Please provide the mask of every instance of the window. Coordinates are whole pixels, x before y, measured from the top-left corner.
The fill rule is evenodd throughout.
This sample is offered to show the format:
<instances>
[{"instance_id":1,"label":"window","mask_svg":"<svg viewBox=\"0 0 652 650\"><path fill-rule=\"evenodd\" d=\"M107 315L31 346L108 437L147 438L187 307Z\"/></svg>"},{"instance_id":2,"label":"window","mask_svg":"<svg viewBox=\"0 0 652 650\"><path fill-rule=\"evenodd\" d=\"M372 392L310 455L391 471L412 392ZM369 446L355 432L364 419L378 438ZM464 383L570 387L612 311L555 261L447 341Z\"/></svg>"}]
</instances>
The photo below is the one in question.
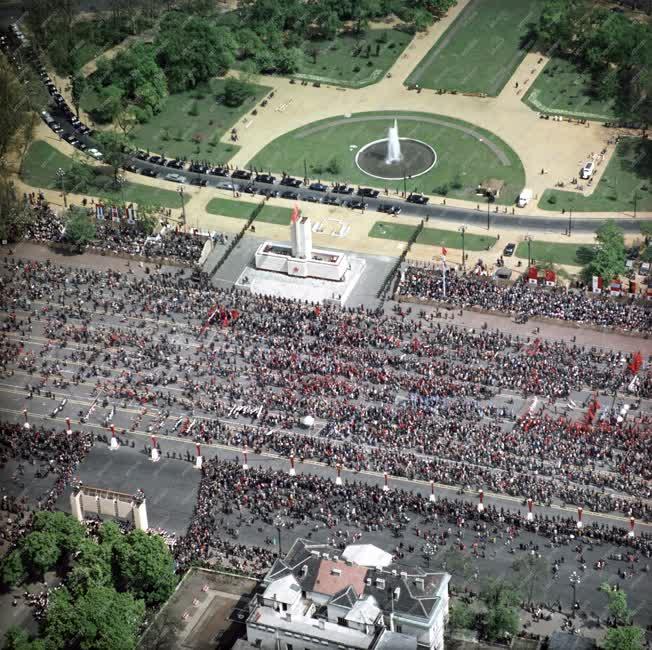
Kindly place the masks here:
<instances>
[{"instance_id":1,"label":"window","mask_svg":"<svg viewBox=\"0 0 652 650\"><path fill-rule=\"evenodd\" d=\"M289 643L286 643L286 650L293 650L293 645Z\"/></svg>"},{"instance_id":2,"label":"window","mask_svg":"<svg viewBox=\"0 0 652 650\"><path fill-rule=\"evenodd\" d=\"M395 627L395 631L398 633L402 633L402 625L398 624L396 624Z\"/></svg>"},{"instance_id":3,"label":"window","mask_svg":"<svg viewBox=\"0 0 652 650\"><path fill-rule=\"evenodd\" d=\"M348 624L345 618L343 617L338 617L337 622L337 624L344 627L348 627Z\"/></svg>"}]
</instances>

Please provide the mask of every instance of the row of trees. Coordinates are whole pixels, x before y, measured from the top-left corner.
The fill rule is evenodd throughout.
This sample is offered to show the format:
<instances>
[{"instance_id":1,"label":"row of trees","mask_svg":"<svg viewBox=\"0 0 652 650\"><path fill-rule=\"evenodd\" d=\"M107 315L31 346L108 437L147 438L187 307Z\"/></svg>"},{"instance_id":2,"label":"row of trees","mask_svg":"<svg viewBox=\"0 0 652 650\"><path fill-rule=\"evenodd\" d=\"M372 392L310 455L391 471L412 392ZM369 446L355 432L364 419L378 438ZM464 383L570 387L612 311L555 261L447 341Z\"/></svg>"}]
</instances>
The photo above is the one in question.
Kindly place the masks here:
<instances>
[{"instance_id":1,"label":"row of trees","mask_svg":"<svg viewBox=\"0 0 652 650\"><path fill-rule=\"evenodd\" d=\"M172 556L162 538L139 531L123 534L114 522L104 522L97 537L89 536L83 526L67 514L59 512L40 512L35 515L33 528L4 559L0 568L0 578L5 586L13 586L25 580L42 580L46 572L56 570L63 578L62 586L52 592L39 639L29 641L25 633L14 627L7 636L6 648L36 649L121 648L127 650L135 647L139 629L144 619L146 608L157 607L169 597L177 583Z\"/></svg>"},{"instance_id":2,"label":"row of trees","mask_svg":"<svg viewBox=\"0 0 652 650\"><path fill-rule=\"evenodd\" d=\"M615 98L618 110L624 118L648 121L652 118L652 28L648 22L632 20L621 13L610 11L601 5L585 0L546 0L536 30L541 43L550 53L572 59L591 74L595 96L602 98Z\"/></svg>"}]
</instances>

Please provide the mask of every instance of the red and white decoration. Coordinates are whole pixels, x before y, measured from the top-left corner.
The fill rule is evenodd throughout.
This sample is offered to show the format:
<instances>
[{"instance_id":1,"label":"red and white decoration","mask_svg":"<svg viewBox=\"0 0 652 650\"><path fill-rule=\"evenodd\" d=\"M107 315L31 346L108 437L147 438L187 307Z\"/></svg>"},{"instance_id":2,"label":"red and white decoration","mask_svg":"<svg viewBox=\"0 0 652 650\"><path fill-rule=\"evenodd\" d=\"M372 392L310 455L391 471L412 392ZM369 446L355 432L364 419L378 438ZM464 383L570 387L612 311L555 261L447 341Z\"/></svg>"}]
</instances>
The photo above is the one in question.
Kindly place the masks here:
<instances>
[{"instance_id":1,"label":"red and white decoration","mask_svg":"<svg viewBox=\"0 0 652 650\"><path fill-rule=\"evenodd\" d=\"M531 266L528 270L528 283L534 285L538 284L538 271L537 267L533 266Z\"/></svg>"},{"instance_id":2,"label":"red and white decoration","mask_svg":"<svg viewBox=\"0 0 652 650\"><path fill-rule=\"evenodd\" d=\"M111 434L110 449L114 451L118 449L120 447L119 446L115 431L115 425L111 424L110 429L111 427Z\"/></svg>"},{"instance_id":3,"label":"red and white decoration","mask_svg":"<svg viewBox=\"0 0 652 650\"><path fill-rule=\"evenodd\" d=\"M533 507L533 501L530 497L527 500L528 511L527 516L527 521L531 521L530 522L534 520L534 516L532 511Z\"/></svg>"},{"instance_id":4,"label":"red and white decoration","mask_svg":"<svg viewBox=\"0 0 652 650\"><path fill-rule=\"evenodd\" d=\"M635 536L635 531L634 533L635 525L635 518L632 516L630 516L629 524L630 526L630 531L629 531L627 536L630 538L634 538Z\"/></svg>"},{"instance_id":5,"label":"red and white decoration","mask_svg":"<svg viewBox=\"0 0 652 650\"><path fill-rule=\"evenodd\" d=\"M196 444L196 445L195 468L201 470L203 462L203 458L201 454L201 446L198 442Z\"/></svg>"},{"instance_id":6,"label":"red and white decoration","mask_svg":"<svg viewBox=\"0 0 652 650\"><path fill-rule=\"evenodd\" d=\"M247 470L249 469L248 462L248 451L246 445L243 450L243 462L242 469L246 471Z\"/></svg>"},{"instance_id":7,"label":"red and white decoration","mask_svg":"<svg viewBox=\"0 0 652 650\"><path fill-rule=\"evenodd\" d=\"M434 492L434 488L435 484L433 480L432 479L430 483L431 489L431 493L429 499L431 502L435 502L436 500L436 498Z\"/></svg>"},{"instance_id":8,"label":"red and white decoration","mask_svg":"<svg viewBox=\"0 0 652 650\"><path fill-rule=\"evenodd\" d=\"M592 292L595 293L601 293L602 291L603 285L603 281L601 277L599 276L592 276Z\"/></svg>"},{"instance_id":9,"label":"red and white decoration","mask_svg":"<svg viewBox=\"0 0 652 650\"><path fill-rule=\"evenodd\" d=\"M28 414L27 409L24 409L23 412L24 417L24 421L23 428L27 430L28 430L32 427L31 426L28 421Z\"/></svg>"},{"instance_id":10,"label":"red and white decoration","mask_svg":"<svg viewBox=\"0 0 652 650\"><path fill-rule=\"evenodd\" d=\"M336 485L340 486L342 485L341 472L341 464L338 462L336 466L337 475L335 483Z\"/></svg>"},{"instance_id":11,"label":"red and white decoration","mask_svg":"<svg viewBox=\"0 0 652 650\"><path fill-rule=\"evenodd\" d=\"M480 514L481 513L485 510L483 502L484 498L484 493L482 489L480 489L479 492L478 496L479 498L479 502L477 506L477 510Z\"/></svg>"},{"instance_id":12,"label":"red and white decoration","mask_svg":"<svg viewBox=\"0 0 652 650\"><path fill-rule=\"evenodd\" d=\"M289 475L292 476L296 476L295 463L295 458L293 453L292 453L289 458L290 462L290 466Z\"/></svg>"},{"instance_id":13,"label":"red and white decoration","mask_svg":"<svg viewBox=\"0 0 652 650\"><path fill-rule=\"evenodd\" d=\"M583 518L583 509L582 507L578 507L578 513L577 528L580 529L583 527L582 516Z\"/></svg>"},{"instance_id":14,"label":"red and white decoration","mask_svg":"<svg viewBox=\"0 0 652 650\"><path fill-rule=\"evenodd\" d=\"M384 472L384 480L383 491L389 491L388 480L388 476L387 472Z\"/></svg>"},{"instance_id":15,"label":"red and white decoration","mask_svg":"<svg viewBox=\"0 0 652 650\"><path fill-rule=\"evenodd\" d=\"M66 424L66 432L69 436L70 435L72 434L71 421L69 417L67 417L65 418Z\"/></svg>"},{"instance_id":16,"label":"red and white decoration","mask_svg":"<svg viewBox=\"0 0 652 650\"><path fill-rule=\"evenodd\" d=\"M160 459L160 453L158 447L157 440L155 436L151 436L152 447L151 454L151 458L152 462L158 462Z\"/></svg>"}]
</instances>

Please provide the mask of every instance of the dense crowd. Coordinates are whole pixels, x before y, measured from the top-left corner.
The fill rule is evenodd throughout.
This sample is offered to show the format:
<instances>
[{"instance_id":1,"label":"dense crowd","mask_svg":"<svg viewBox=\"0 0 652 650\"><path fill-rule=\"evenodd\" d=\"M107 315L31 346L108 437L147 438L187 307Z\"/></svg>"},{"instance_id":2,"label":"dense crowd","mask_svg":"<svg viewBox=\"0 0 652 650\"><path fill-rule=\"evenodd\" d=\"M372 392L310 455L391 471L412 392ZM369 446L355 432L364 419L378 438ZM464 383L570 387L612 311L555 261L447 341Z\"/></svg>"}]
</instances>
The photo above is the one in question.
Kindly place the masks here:
<instances>
[{"instance_id":1,"label":"dense crowd","mask_svg":"<svg viewBox=\"0 0 652 650\"><path fill-rule=\"evenodd\" d=\"M199 261L207 236L193 231L188 233L167 227L161 234L153 236L146 235L136 222L131 223L123 219L119 223L107 218L103 220L94 219L96 233L91 244L92 249L108 254L137 256L146 259L162 259L173 264L193 264ZM58 213L43 199L35 198L30 205L31 219L26 226L25 239L46 243L59 243L65 240L65 217ZM213 236L215 242L226 243L227 236L216 232Z\"/></svg>"},{"instance_id":2,"label":"dense crowd","mask_svg":"<svg viewBox=\"0 0 652 650\"><path fill-rule=\"evenodd\" d=\"M65 486L71 483L77 466L88 453L93 443L92 435L82 431L74 431L71 435L65 431L32 425L28 428L23 425L1 422L0 427L0 471L4 471L11 464L15 467L12 478L15 483L22 484L30 478L24 474L32 468L34 477L44 479L51 474L55 476L52 486L36 502L37 509L48 510L54 509L56 502L63 493ZM11 522L1 528L0 535L5 542L12 543L30 528L30 511L27 499L13 494L3 494L1 509L11 514Z\"/></svg>"},{"instance_id":3,"label":"dense crowd","mask_svg":"<svg viewBox=\"0 0 652 650\"><path fill-rule=\"evenodd\" d=\"M331 479L303 473L294 476L271 469L250 468L246 471L236 462L212 458L205 463L196 506L186 535L180 539L175 549L178 561L183 567L194 560L209 561L214 558L235 562L239 568L246 566L251 572L259 572L271 564L270 553L263 546L257 550L249 548L241 559L234 545L225 542L222 532L235 515L240 526L257 526L259 521L271 526L304 525L331 530L333 542L343 547L351 537L342 533L344 528L357 530L354 540L363 532L384 531L399 536L410 527L419 539L443 546L447 544L473 544L474 552L508 538L515 545L521 533L528 532L542 537L554 545L605 543L626 546L628 554L648 559L652 556L652 536L643 532L630 539L625 528L596 523L588 524L579 532L575 518L563 516L537 515L529 522L523 509L513 511L488 505L481 514L475 504L465 500L440 498L433 502L417 492L398 489L384 491L381 487L358 481L345 482L338 487Z\"/></svg>"},{"instance_id":4,"label":"dense crowd","mask_svg":"<svg viewBox=\"0 0 652 650\"><path fill-rule=\"evenodd\" d=\"M28 390L46 390L46 385L92 383L92 393L113 409L137 403L153 418L147 430L258 448L321 460L338 458L349 467L508 493L549 503L554 499L603 511L635 512L646 518L649 495L649 415L633 411L624 422L617 422L616 412L603 407L596 422L584 422L586 404L572 410L567 402L573 391L626 389L633 377L624 355L539 339L525 339L500 332L465 330L437 322L431 315L336 309L212 288L201 275L158 273L149 276L59 268L41 264L8 264L3 279L3 309L23 310L24 316L6 320L3 329L27 336L37 321L49 342L37 349L10 350L18 369L41 377ZM532 416L522 416L504 390L529 399L536 395ZM320 421L309 437L292 433L306 414ZM641 372L637 399L652 396L650 372ZM72 376L63 377L61 360L74 362ZM257 425L244 435L241 426L249 421ZM139 427L142 417L136 416L131 428ZM252 406L246 416L239 405ZM240 426L225 426L219 419Z\"/></svg>"},{"instance_id":5,"label":"dense crowd","mask_svg":"<svg viewBox=\"0 0 652 650\"><path fill-rule=\"evenodd\" d=\"M403 271L398 288L398 294L405 299L414 298L443 303L465 308L474 307L505 312L526 317L540 316L587 324L641 332L652 332L652 308L634 303L630 300L622 301L589 295L585 291L534 287L523 280L519 280L509 285L500 285L490 279L469 274L462 274L449 270L446 274L445 282L441 271L430 268L421 268L408 265Z\"/></svg>"}]
</instances>

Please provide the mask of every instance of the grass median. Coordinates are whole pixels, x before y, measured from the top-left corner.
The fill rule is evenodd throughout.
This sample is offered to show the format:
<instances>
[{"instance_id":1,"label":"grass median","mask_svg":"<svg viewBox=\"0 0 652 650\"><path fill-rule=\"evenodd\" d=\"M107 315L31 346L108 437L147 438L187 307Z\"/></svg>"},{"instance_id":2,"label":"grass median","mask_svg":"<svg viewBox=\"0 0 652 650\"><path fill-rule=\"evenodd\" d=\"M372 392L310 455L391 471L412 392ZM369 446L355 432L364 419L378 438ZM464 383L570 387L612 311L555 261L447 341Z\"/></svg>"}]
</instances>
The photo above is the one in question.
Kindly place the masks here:
<instances>
[{"instance_id":1,"label":"grass median","mask_svg":"<svg viewBox=\"0 0 652 650\"><path fill-rule=\"evenodd\" d=\"M206 207L206 211L211 214L246 220L256 208L258 204L234 200L215 198L210 200ZM292 210L284 207L265 205L255 220L259 222L280 225L289 225Z\"/></svg>"},{"instance_id":2,"label":"grass median","mask_svg":"<svg viewBox=\"0 0 652 650\"><path fill-rule=\"evenodd\" d=\"M440 246L452 249L462 249L462 237L461 232L425 227L417 239L416 243L425 245ZM373 238L388 239L407 242L416 230L417 226L406 224L379 221L374 223L367 236ZM496 238L491 236L471 234L467 232L464 237L465 251L482 251L492 247L496 242Z\"/></svg>"}]
</instances>

